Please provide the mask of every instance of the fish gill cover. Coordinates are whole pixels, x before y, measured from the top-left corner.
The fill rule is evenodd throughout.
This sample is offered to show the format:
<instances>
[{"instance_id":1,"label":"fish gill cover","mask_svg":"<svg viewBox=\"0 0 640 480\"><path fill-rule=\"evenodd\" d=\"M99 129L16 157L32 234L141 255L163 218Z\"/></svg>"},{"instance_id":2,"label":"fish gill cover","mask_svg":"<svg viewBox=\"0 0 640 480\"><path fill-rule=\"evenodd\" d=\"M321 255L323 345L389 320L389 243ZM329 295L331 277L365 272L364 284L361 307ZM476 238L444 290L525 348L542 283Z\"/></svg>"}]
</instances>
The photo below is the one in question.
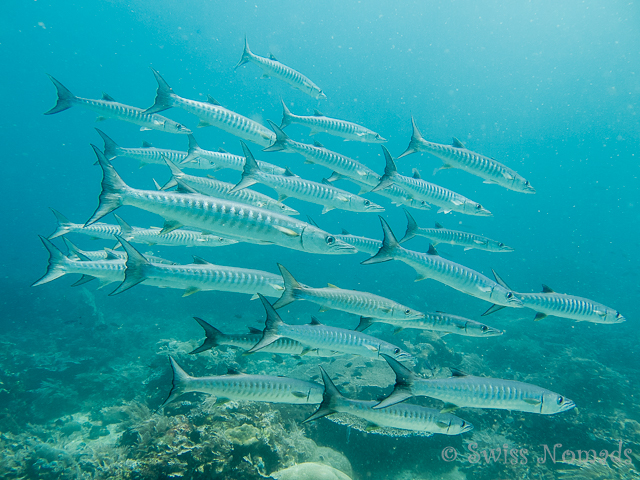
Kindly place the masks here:
<instances>
[{"instance_id":1,"label":"fish gill cover","mask_svg":"<svg viewBox=\"0 0 640 480\"><path fill-rule=\"evenodd\" d=\"M257 2L208 5L190 0L177 6L167 2L11 3L2 17L3 89L3 204L2 347L0 354L0 473L3 478L351 478L355 479L638 478L640 446L637 321L638 147L638 12L631 5L599 1L525 4L438 2Z\"/></svg>"}]
</instances>

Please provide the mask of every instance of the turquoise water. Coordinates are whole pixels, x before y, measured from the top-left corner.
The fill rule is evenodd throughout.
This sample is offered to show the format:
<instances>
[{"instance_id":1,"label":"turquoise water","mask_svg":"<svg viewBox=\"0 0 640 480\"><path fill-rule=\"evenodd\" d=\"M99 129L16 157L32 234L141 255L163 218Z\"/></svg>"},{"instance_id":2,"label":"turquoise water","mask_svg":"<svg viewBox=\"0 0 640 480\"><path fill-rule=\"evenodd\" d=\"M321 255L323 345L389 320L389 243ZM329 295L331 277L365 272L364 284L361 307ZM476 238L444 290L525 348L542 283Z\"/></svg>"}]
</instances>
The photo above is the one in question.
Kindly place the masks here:
<instances>
[{"instance_id":1,"label":"turquoise water","mask_svg":"<svg viewBox=\"0 0 640 480\"><path fill-rule=\"evenodd\" d=\"M638 6L622 2L467 3L463 2L325 2L317 5L294 2L252 2L225 6L216 2L98 2L94 3L10 2L0 20L3 106L0 129L3 134L2 336L0 354L0 473L7 478L169 478L255 478L303 461L325 461L355 478L635 478L640 450L637 320L638 144ZM495 216L488 218L412 210L420 226L442 225L499 239L516 250L504 255L441 245L448 258L489 275L493 267L515 291L534 292L544 283L559 292L590 298L621 311L627 323L600 326L553 317L533 323L534 311L509 308L482 320L506 333L492 338L442 337L409 329L395 336L389 326L374 326L369 333L403 345L445 377L452 366L471 374L526 381L568 396L579 409L552 416L463 408L455 413L476 426L463 436L391 437L364 432L325 420L301 426L314 407L237 403L214 406L195 393L162 412L156 412L171 387L170 354L192 375L223 374L230 365L243 371L318 378L317 364L323 364L347 396L374 399L389 392L394 377L383 361L368 367L362 359L300 359L262 354L247 357L227 346L195 357L186 355L204 338L192 316L200 316L227 333L264 327L264 308L240 294L207 291L183 298L180 290L139 286L114 298L92 283L71 289L71 276L34 288L29 286L45 272L47 255L36 235L49 235L56 227L49 206L81 224L97 207L101 176L89 143L103 147L96 125L123 147L138 147L144 139L157 147L187 150L186 136L139 131L137 126L113 120L95 123L95 114L79 107L51 116L41 115L55 104L55 90L45 73L52 75L78 96L98 99L103 91L125 104L146 108L153 103L156 85L149 66L159 70L178 95L203 101L209 93L225 107L263 123L281 120L281 98L295 114L312 114L314 108L329 116L354 121L382 134L395 157L410 143L412 114L426 139L443 144L459 137L469 149L497 159L530 180L537 194L523 196L456 169L431 174L442 162L424 153L399 159L398 170L407 176L417 167L425 178L484 204ZM318 287L327 283L383 295L419 310L440 310L478 320L489 304L430 280L414 283L415 271L400 262L363 266L364 254L345 256L313 255L277 247L240 244L214 249L139 246L178 263L189 263L193 254L219 264L277 272L276 262L287 266L301 282ZM329 99L317 101L275 79L260 80L261 70L252 63L233 71L241 55L245 34L255 54L270 54L317 82ZM377 216L335 210L321 216L322 207L292 199L286 203L334 234L344 228L355 234L381 239ZM544 449L617 451L621 441L633 463L573 466L544 460ZM238 139L215 128L196 129L197 118L177 108L161 113L190 127L202 148L242 154ZM131 186L150 189L170 178L166 168L117 157L112 164ZM382 174L384 163L380 146L316 135L327 148L348 155ZM250 144L255 156L317 181L332 173L293 154L267 153ZM482 449L528 449L527 463L469 458L472 444ZM398 237L406 227L403 211L380 197L371 195ZM286 322L307 323L318 307L309 302L297 302L280 311ZM117 211L132 226L161 226L162 218L128 206ZM260 431L254 444L234 443L227 432L246 424ZM324 324L355 328L357 317L333 311L320 315ZM115 242L69 237L84 250L98 250ZM296 141L311 142L307 129L293 124L285 130ZM215 176L236 183L240 173L224 169ZM426 252L428 241L416 238L407 247ZM453 462L442 459L448 446L461 453ZM442 402L421 398L418 403L439 408ZM357 192L355 185L341 181L338 186ZM273 196L267 187L252 187Z\"/></svg>"}]
</instances>

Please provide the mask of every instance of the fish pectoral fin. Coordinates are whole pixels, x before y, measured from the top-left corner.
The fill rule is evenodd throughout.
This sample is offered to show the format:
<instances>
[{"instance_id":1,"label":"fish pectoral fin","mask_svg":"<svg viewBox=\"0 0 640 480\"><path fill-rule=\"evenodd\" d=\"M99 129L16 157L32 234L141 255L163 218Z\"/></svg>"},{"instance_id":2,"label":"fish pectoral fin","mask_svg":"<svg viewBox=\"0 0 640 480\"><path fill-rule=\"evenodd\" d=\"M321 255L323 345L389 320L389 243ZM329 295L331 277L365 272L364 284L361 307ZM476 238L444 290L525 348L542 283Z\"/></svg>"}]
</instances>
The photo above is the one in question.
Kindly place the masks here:
<instances>
[{"instance_id":1,"label":"fish pectoral fin","mask_svg":"<svg viewBox=\"0 0 640 480\"><path fill-rule=\"evenodd\" d=\"M140 131L150 131L153 129L146 127L142 127L141 126Z\"/></svg>"},{"instance_id":2,"label":"fish pectoral fin","mask_svg":"<svg viewBox=\"0 0 640 480\"><path fill-rule=\"evenodd\" d=\"M542 403L541 400L532 398L525 398L524 401L525 402L528 404L533 405L539 405Z\"/></svg>"},{"instance_id":3,"label":"fish pectoral fin","mask_svg":"<svg viewBox=\"0 0 640 480\"><path fill-rule=\"evenodd\" d=\"M271 77L266 73L263 73L261 77L259 78L263 79L267 79Z\"/></svg>"},{"instance_id":4,"label":"fish pectoral fin","mask_svg":"<svg viewBox=\"0 0 640 480\"><path fill-rule=\"evenodd\" d=\"M505 171L503 171L502 174L505 179L509 180L513 180L514 178L514 176L509 173Z\"/></svg>"},{"instance_id":5,"label":"fish pectoral fin","mask_svg":"<svg viewBox=\"0 0 640 480\"><path fill-rule=\"evenodd\" d=\"M473 249L473 247L466 247L465 246L464 251L467 251Z\"/></svg>"},{"instance_id":6,"label":"fish pectoral fin","mask_svg":"<svg viewBox=\"0 0 640 480\"><path fill-rule=\"evenodd\" d=\"M316 163L308 159L306 160L305 160L304 164L314 164Z\"/></svg>"},{"instance_id":7,"label":"fish pectoral fin","mask_svg":"<svg viewBox=\"0 0 640 480\"><path fill-rule=\"evenodd\" d=\"M402 327L397 327L396 329L395 327L393 334L395 335L399 333L405 329Z\"/></svg>"},{"instance_id":8,"label":"fish pectoral fin","mask_svg":"<svg viewBox=\"0 0 640 480\"><path fill-rule=\"evenodd\" d=\"M288 196L284 194L279 194L278 198L278 202L282 202L288 198Z\"/></svg>"},{"instance_id":9,"label":"fish pectoral fin","mask_svg":"<svg viewBox=\"0 0 640 480\"><path fill-rule=\"evenodd\" d=\"M338 195L337 194L336 199L343 202L349 202L349 198L347 196L343 195Z\"/></svg>"},{"instance_id":10,"label":"fish pectoral fin","mask_svg":"<svg viewBox=\"0 0 640 480\"><path fill-rule=\"evenodd\" d=\"M452 211L449 207L449 209L441 208L436 212L439 213L447 214L450 213Z\"/></svg>"},{"instance_id":11,"label":"fish pectoral fin","mask_svg":"<svg viewBox=\"0 0 640 480\"><path fill-rule=\"evenodd\" d=\"M476 239L475 238L473 242L476 244L481 245L482 245L485 243L480 240Z\"/></svg>"},{"instance_id":12,"label":"fish pectoral fin","mask_svg":"<svg viewBox=\"0 0 640 480\"><path fill-rule=\"evenodd\" d=\"M280 291L284 291L285 289L282 285L274 284L269 284L270 286L276 290Z\"/></svg>"},{"instance_id":13,"label":"fish pectoral fin","mask_svg":"<svg viewBox=\"0 0 640 480\"><path fill-rule=\"evenodd\" d=\"M98 116L95 121L97 122L101 122L107 120L107 117L102 116Z\"/></svg>"},{"instance_id":14,"label":"fish pectoral fin","mask_svg":"<svg viewBox=\"0 0 640 480\"><path fill-rule=\"evenodd\" d=\"M275 228L286 235L293 237L296 237L301 235L297 232L289 228L277 225L274 225L274 229Z\"/></svg>"},{"instance_id":15,"label":"fish pectoral fin","mask_svg":"<svg viewBox=\"0 0 640 480\"><path fill-rule=\"evenodd\" d=\"M430 278L429 277L423 274L418 274L415 279L414 282L416 282L424 280L428 278Z\"/></svg>"},{"instance_id":16,"label":"fish pectoral fin","mask_svg":"<svg viewBox=\"0 0 640 480\"><path fill-rule=\"evenodd\" d=\"M333 284L330 283L326 284L328 285L328 288L332 288L336 289L341 288Z\"/></svg>"},{"instance_id":17,"label":"fish pectoral fin","mask_svg":"<svg viewBox=\"0 0 640 480\"><path fill-rule=\"evenodd\" d=\"M365 427L365 431L367 432L371 432L377 430L381 428L380 426L374 423L370 422L369 421Z\"/></svg>"},{"instance_id":18,"label":"fish pectoral fin","mask_svg":"<svg viewBox=\"0 0 640 480\"><path fill-rule=\"evenodd\" d=\"M197 127L198 128L202 128L212 126L212 124L206 121L201 119L198 124Z\"/></svg>"},{"instance_id":19,"label":"fish pectoral fin","mask_svg":"<svg viewBox=\"0 0 640 480\"><path fill-rule=\"evenodd\" d=\"M535 314L534 321L539 321L547 317L548 315L544 313L539 312Z\"/></svg>"},{"instance_id":20,"label":"fish pectoral fin","mask_svg":"<svg viewBox=\"0 0 640 480\"><path fill-rule=\"evenodd\" d=\"M302 356L307 354L313 350L311 347L304 347L301 353L299 354Z\"/></svg>"},{"instance_id":21,"label":"fish pectoral fin","mask_svg":"<svg viewBox=\"0 0 640 480\"><path fill-rule=\"evenodd\" d=\"M454 404L450 403L445 403L443 407L440 411L442 413L446 413L454 411L458 409L458 406Z\"/></svg>"},{"instance_id":22,"label":"fish pectoral fin","mask_svg":"<svg viewBox=\"0 0 640 480\"><path fill-rule=\"evenodd\" d=\"M319 312L322 313L326 312L327 311L331 310L331 307L325 306L324 305L320 307Z\"/></svg>"},{"instance_id":23,"label":"fish pectoral fin","mask_svg":"<svg viewBox=\"0 0 640 480\"><path fill-rule=\"evenodd\" d=\"M291 391L292 395L298 398L307 398L308 396L308 394L304 392L296 391Z\"/></svg>"},{"instance_id":24,"label":"fish pectoral fin","mask_svg":"<svg viewBox=\"0 0 640 480\"><path fill-rule=\"evenodd\" d=\"M458 206L463 204L463 201L458 199L455 199L451 201L454 205Z\"/></svg>"},{"instance_id":25,"label":"fish pectoral fin","mask_svg":"<svg viewBox=\"0 0 640 480\"><path fill-rule=\"evenodd\" d=\"M498 183L492 180L486 180L482 182L485 184L496 184Z\"/></svg>"},{"instance_id":26,"label":"fish pectoral fin","mask_svg":"<svg viewBox=\"0 0 640 480\"><path fill-rule=\"evenodd\" d=\"M184 297L189 296L196 293L200 291L201 289L197 287L188 287L185 291L182 296Z\"/></svg>"},{"instance_id":27,"label":"fish pectoral fin","mask_svg":"<svg viewBox=\"0 0 640 480\"><path fill-rule=\"evenodd\" d=\"M441 428L446 428L450 427L450 424L446 422L442 421L436 421L436 425Z\"/></svg>"},{"instance_id":28,"label":"fish pectoral fin","mask_svg":"<svg viewBox=\"0 0 640 480\"><path fill-rule=\"evenodd\" d=\"M491 292L492 288L490 286L486 286L482 287L478 286L478 290L484 293L486 293Z\"/></svg>"},{"instance_id":29,"label":"fish pectoral fin","mask_svg":"<svg viewBox=\"0 0 640 480\"><path fill-rule=\"evenodd\" d=\"M323 210L322 210L321 214L324 214L334 209L335 207L328 206L324 206Z\"/></svg>"},{"instance_id":30,"label":"fish pectoral fin","mask_svg":"<svg viewBox=\"0 0 640 480\"><path fill-rule=\"evenodd\" d=\"M165 221L165 222L162 229L158 235L162 235L166 234L183 226L180 222L172 220L170 221Z\"/></svg>"},{"instance_id":31,"label":"fish pectoral fin","mask_svg":"<svg viewBox=\"0 0 640 480\"><path fill-rule=\"evenodd\" d=\"M373 345L365 345L365 347L369 350L373 352L378 352L379 350L379 348Z\"/></svg>"}]
</instances>

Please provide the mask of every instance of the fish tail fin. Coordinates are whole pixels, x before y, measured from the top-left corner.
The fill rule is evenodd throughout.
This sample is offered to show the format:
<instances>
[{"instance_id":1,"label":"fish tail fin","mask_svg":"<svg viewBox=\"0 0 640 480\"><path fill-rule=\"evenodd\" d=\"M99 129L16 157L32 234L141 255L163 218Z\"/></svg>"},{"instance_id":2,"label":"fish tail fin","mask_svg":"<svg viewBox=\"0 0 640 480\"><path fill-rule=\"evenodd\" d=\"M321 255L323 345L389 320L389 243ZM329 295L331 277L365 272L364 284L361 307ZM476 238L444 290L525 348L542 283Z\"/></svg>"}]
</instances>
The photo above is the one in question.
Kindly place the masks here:
<instances>
[{"instance_id":1,"label":"fish tail fin","mask_svg":"<svg viewBox=\"0 0 640 480\"><path fill-rule=\"evenodd\" d=\"M109 160L111 160L119 155L119 151L120 147L107 135L104 132L97 128L95 129L99 135L100 135L104 142L104 156Z\"/></svg>"},{"instance_id":2,"label":"fish tail fin","mask_svg":"<svg viewBox=\"0 0 640 480\"><path fill-rule=\"evenodd\" d=\"M374 322L372 318L371 317L367 317L361 316L360 321L358 325L355 329L355 331L361 332L370 327Z\"/></svg>"},{"instance_id":3,"label":"fish tail fin","mask_svg":"<svg viewBox=\"0 0 640 480\"><path fill-rule=\"evenodd\" d=\"M108 295L113 296L121 293L144 281L147 277L146 272L147 267L151 266L150 262L128 242L120 236L116 236L116 238L121 244L127 255L126 265L123 282L112 292Z\"/></svg>"},{"instance_id":4,"label":"fish tail fin","mask_svg":"<svg viewBox=\"0 0 640 480\"><path fill-rule=\"evenodd\" d=\"M151 68L157 82L158 86L155 100L153 105L144 111L144 113L151 114L156 113L171 108L173 105L172 97L174 94L172 89L159 73L155 69Z\"/></svg>"},{"instance_id":5,"label":"fish tail fin","mask_svg":"<svg viewBox=\"0 0 640 480\"><path fill-rule=\"evenodd\" d=\"M283 117L281 122L280 129L284 129L285 128L292 123L292 114L282 99L281 98L281 102L283 107Z\"/></svg>"},{"instance_id":6,"label":"fish tail fin","mask_svg":"<svg viewBox=\"0 0 640 480\"><path fill-rule=\"evenodd\" d=\"M387 222L380 216L379 216L384 234L382 245L377 254L366 260L360 263L365 265L385 262L387 261L394 260L396 251L402 249L399 244L395 236L391 230Z\"/></svg>"},{"instance_id":7,"label":"fish tail fin","mask_svg":"<svg viewBox=\"0 0 640 480\"><path fill-rule=\"evenodd\" d=\"M300 284L285 267L280 264L277 264L283 278L284 284L284 290L281 296L273 305L273 309L278 309L283 307L293 302L297 299L296 292L301 286Z\"/></svg>"},{"instance_id":8,"label":"fish tail fin","mask_svg":"<svg viewBox=\"0 0 640 480\"><path fill-rule=\"evenodd\" d=\"M265 328L263 331L263 335L259 342L246 352L248 353L252 353L266 347L280 338L279 327L285 325L273 307L269 302L261 293L257 294L264 306L267 316L265 323Z\"/></svg>"},{"instance_id":9,"label":"fish tail fin","mask_svg":"<svg viewBox=\"0 0 640 480\"><path fill-rule=\"evenodd\" d=\"M219 340L225 335L222 332L200 318L194 316L194 318L204 330L206 337L204 341L201 346L188 353L191 355L203 352L212 348L220 344Z\"/></svg>"},{"instance_id":10,"label":"fish tail fin","mask_svg":"<svg viewBox=\"0 0 640 480\"><path fill-rule=\"evenodd\" d=\"M67 238L63 236L63 240L68 250L67 258L73 257L72 256L76 257L82 261L88 261L90 260L82 250L74 244Z\"/></svg>"},{"instance_id":11,"label":"fish tail fin","mask_svg":"<svg viewBox=\"0 0 640 480\"><path fill-rule=\"evenodd\" d=\"M390 153L386 147L383 144L382 147L386 162L385 167L384 174L381 178L379 184L374 188L370 191L375 192L387 188L394 184L393 179L393 175L397 173L397 168Z\"/></svg>"},{"instance_id":12,"label":"fish tail fin","mask_svg":"<svg viewBox=\"0 0 640 480\"><path fill-rule=\"evenodd\" d=\"M123 202L123 198L129 188L124 182L102 152L94 145L92 145L103 173L102 185L102 190L99 197L99 205L90 219L86 222L85 226L93 224L101 218L120 207Z\"/></svg>"},{"instance_id":13,"label":"fish tail fin","mask_svg":"<svg viewBox=\"0 0 640 480\"><path fill-rule=\"evenodd\" d=\"M165 156L163 156L164 161L170 170L172 177L168 180L166 184L159 189L162 190L166 190L179 184L178 183L177 180L182 180L185 174L182 170Z\"/></svg>"},{"instance_id":14,"label":"fish tail fin","mask_svg":"<svg viewBox=\"0 0 640 480\"><path fill-rule=\"evenodd\" d=\"M385 354L381 354L393 370L396 376L396 381L393 392L379 403L372 408L377 409L384 408L399 403L412 396L412 389L416 376L413 372L396 360Z\"/></svg>"},{"instance_id":15,"label":"fish tail fin","mask_svg":"<svg viewBox=\"0 0 640 480\"><path fill-rule=\"evenodd\" d=\"M56 210L52 208L50 208L56 218L58 224L56 230L47 238L52 239L66 234L71 231L71 222L62 214Z\"/></svg>"},{"instance_id":16,"label":"fish tail fin","mask_svg":"<svg viewBox=\"0 0 640 480\"><path fill-rule=\"evenodd\" d=\"M398 243L403 243L407 241L416 236L419 230L419 226L411 214L405 209L403 209L405 213L407 220L407 228L404 237Z\"/></svg>"},{"instance_id":17,"label":"fish tail fin","mask_svg":"<svg viewBox=\"0 0 640 480\"><path fill-rule=\"evenodd\" d=\"M276 139L275 139L273 144L263 149L264 152L272 152L284 150L286 147L286 142L289 138L284 131L273 122L271 120L267 120L276 135Z\"/></svg>"},{"instance_id":18,"label":"fish tail fin","mask_svg":"<svg viewBox=\"0 0 640 480\"><path fill-rule=\"evenodd\" d=\"M47 115L55 114L65 110L71 108L77 99L78 98L74 95L56 79L50 75L48 75L50 79L53 83L57 90L57 96L58 96L56 105L48 111L43 114Z\"/></svg>"},{"instance_id":19,"label":"fish tail fin","mask_svg":"<svg viewBox=\"0 0 640 480\"><path fill-rule=\"evenodd\" d=\"M259 181L256 178L261 171L253 155L246 144L242 140L241 143L245 158L241 179L228 193L233 193L253 185Z\"/></svg>"},{"instance_id":20,"label":"fish tail fin","mask_svg":"<svg viewBox=\"0 0 640 480\"><path fill-rule=\"evenodd\" d=\"M38 286L52 281L62 276L66 273L66 264L68 260L62 252L48 239L40 235L39 237L49 253L49 258L46 273L38 280L31 285L34 286Z\"/></svg>"},{"instance_id":21,"label":"fish tail fin","mask_svg":"<svg viewBox=\"0 0 640 480\"><path fill-rule=\"evenodd\" d=\"M170 403L183 394L190 391L189 385L193 378L184 371L172 357L169 357L173 374L172 383L172 387L166 400L162 403L161 408L169 403Z\"/></svg>"},{"instance_id":22,"label":"fish tail fin","mask_svg":"<svg viewBox=\"0 0 640 480\"><path fill-rule=\"evenodd\" d=\"M304 424L318 419L336 412L336 404L339 399L344 398L330 378L322 366L319 366L324 384L325 387L323 395L323 399L317 410L310 416L302 422Z\"/></svg>"},{"instance_id":23,"label":"fish tail fin","mask_svg":"<svg viewBox=\"0 0 640 480\"><path fill-rule=\"evenodd\" d=\"M411 139L409 145L405 151L399 156L396 158L398 159L416 152L420 151L420 145L424 140L416 124L415 120L412 115L411 121L412 119L412 126L413 130Z\"/></svg>"},{"instance_id":24,"label":"fish tail fin","mask_svg":"<svg viewBox=\"0 0 640 480\"><path fill-rule=\"evenodd\" d=\"M200 154L202 150L197 142L195 138L192 134L187 135L188 139L188 155L179 163L182 165L192 162L199 158Z\"/></svg>"},{"instance_id":25,"label":"fish tail fin","mask_svg":"<svg viewBox=\"0 0 640 480\"><path fill-rule=\"evenodd\" d=\"M248 43L246 35L245 36L245 41L243 53L241 58L239 62L234 68L235 71L238 67L239 67L249 62L253 55L248 45Z\"/></svg>"}]
</instances>

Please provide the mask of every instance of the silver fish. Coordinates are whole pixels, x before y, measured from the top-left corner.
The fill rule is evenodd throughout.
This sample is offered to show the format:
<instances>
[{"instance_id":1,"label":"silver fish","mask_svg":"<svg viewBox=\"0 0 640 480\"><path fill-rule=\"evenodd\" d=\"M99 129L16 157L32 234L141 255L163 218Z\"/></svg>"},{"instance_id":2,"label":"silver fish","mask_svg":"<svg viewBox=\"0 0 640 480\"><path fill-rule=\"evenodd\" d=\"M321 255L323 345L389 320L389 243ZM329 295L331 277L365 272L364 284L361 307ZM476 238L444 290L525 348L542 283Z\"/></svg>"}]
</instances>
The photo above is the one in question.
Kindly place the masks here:
<instances>
[{"instance_id":1,"label":"silver fish","mask_svg":"<svg viewBox=\"0 0 640 480\"><path fill-rule=\"evenodd\" d=\"M272 55L268 58L262 57L254 54L250 49L248 45L247 39L245 36L245 44L243 53L241 59L234 69L236 69L242 65L251 62L259 66L263 71L263 78L267 78L272 77L280 79L291 86L316 99L326 99L327 97L319 87L308 78L297 71L281 63Z\"/></svg>"},{"instance_id":2,"label":"silver fish","mask_svg":"<svg viewBox=\"0 0 640 480\"><path fill-rule=\"evenodd\" d=\"M147 113L156 113L174 107L180 108L199 117L200 121L198 127L214 126L245 140L250 141L262 146L270 145L276 136L270 130L259 123L223 107L210 96L207 102L201 102L184 98L175 94L171 88L156 70L151 68L158 83L157 93L154 105L146 110Z\"/></svg>"},{"instance_id":3,"label":"silver fish","mask_svg":"<svg viewBox=\"0 0 640 480\"><path fill-rule=\"evenodd\" d=\"M171 356L170 358L173 374L172 387L168 397L162 405L166 405L185 393L190 392L201 392L216 396L219 399L239 400L274 403L297 404L316 404L322 401L323 387L315 383L282 376L256 375L250 375L234 372L230 374L217 376L197 377L189 376Z\"/></svg>"},{"instance_id":4,"label":"silver fish","mask_svg":"<svg viewBox=\"0 0 640 480\"><path fill-rule=\"evenodd\" d=\"M294 115L282 101L283 107L283 118L280 127L282 129L293 123L305 126L311 129L310 135L314 135L318 133L325 133L344 138L345 141L356 141L370 143L382 143L388 141L379 134L365 127L352 122L331 118L325 116L316 109L313 116L302 116Z\"/></svg>"},{"instance_id":5,"label":"silver fish","mask_svg":"<svg viewBox=\"0 0 640 480\"><path fill-rule=\"evenodd\" d=\"M98 113L98 121L110 118L121 120L138 125L141 131L150 130L157 130L170 133L183 134L190 134L191 130L180 124L160 115L151 114L142 109L122 104L117 102L111 97L104 92L101 100L80 98L74 95L56 79L49 75L49 77L57 89L58 100L55 106L44 114L49 115L58 113L68 109L75 105L81 106Z\"/></svg>"},{"instance_id":6,"label":"silver fish","mask_svg":"<svg viewBox=\"0 0 640 480\"><path fill-rule=\"evenodd\" d=\"M320 368L325 387L322 402L316 412L302 422L309 422L334 413L347 413L364 419L368 422L367 431L374 431L379 428L394 428L419 432L437 433L447 435L457 435L473 430L473 425L452 414L442 413L435 409L409 404L396 405L382 410L373 409L377 401L356 400L344 397L337 389L321 365Z\"/></svg>"},{"instance_id":7,"label":"silver fish","mask_svg":"<svg viewBox=\"0 0 640 480\"><path fill-rule=\"evenodd\" d=\"M435 224L435 228L427 228L419 227L412 215L405 209L408 224L405 236L401 239L399 243L403 243L417 236L421 236L430 240L431 244L435 246L440 243L444 243L464 247L465 251L475 249L492 252L511 252L515 250L501 242L496 241L483 236L456 230L447 229L437 222Z\"/></svg>"},{"instance_id":8,"label":"silver fish","mask_svg":"<svg viewBox=\"0 0 640 480\"><path fill-rule=\"evenodd\" d=\"M166 164L170 169L172 174L172 178L162 189L164 190L173 186L177 185L177 180L199 193L206 195L252 205L286 215L299 215L298 211L268 196L250 189L244 189L232 192L234 188L234 184L229 183L217 180L213 178L205 178L186 174L173 163L167 160Z\"/></svg>"},{"instance_id":9,"label":"silver fish","mask_svg":"<svg viewBox=\"0 0 640 480\"><path fill-rule=\"evenodd\" d=\"M373 408L377 409L386 408L413 396L426 396L441 400L447 404L446 409L451 406L510 410L549 415L567 411L575 407L575 403L571 400L554 392L535 385L517 381L492 378L468 376L455 372L453 377L441 379L426 379L420 378L399 362L387 355L383 355L396 374L396 382L394 390L388 397Z\"/></svg>"},{"instance_id":10,"label":"silver fish","mask_svg":"<svg viewBox=\"0 0 640 480\"><path fill-rule=\"evenodd\" d=\"M342 289L330 284L328 288L315 288L300 284L284 266L278 264L284 283L284 290L279 300L273 305L273 309L279 309L297 300L306 300L320 305L320 313L333 309L340 310L367 318L372 317L384 319L393 319L398 321L425 318L423 313L389 299L371 293L352 290Z\"/></svg>"},{"instance_id":11,"label":"silver fish","mask_svg":"<svg viewBox=\"0 0 640 480\"><path fill-rule=\"evenodd\" d=\"M419 273L416 281L431 278L462 292L498 305L511 307L522 308L522 302L516 295L500 278L494 271L496 282L476 271L441 257L431 244L428 253L422 253L408 250L400 246L386 221L381 216L380 218L384 234L383 244L378 253L374 256L360 263L371 264L385 262L391 260L399 260L413 267Z\"/></svg>"},{"instance_id":12,"label":"silver fish","mask_svg":"<svg viewBox=\"0 0 640 480\"><path fill-rule=\"evenodd\" d=\"M409 353L404 351L400 348L387 342L365 334L351 330L322 325L314 318L309 325L291 325L284 323L275 310L264 296L259 295L267 314L263 335L260 341L250 349L249 353L257 351L283 337L295 340L309 347L363 356L378 359L381 353L387 353L395 358L407 360L414 358Z\"/></svg>"},{"instance_id":13,"label":"silver fish","mask_svg":"<svg viewBox=\"0 0 640 480\"><path fill-rule=\"evenodd\" d=\"M386 162L385 172L381 179L379 184L373 189L374 192L381 191L391 185L396 185L408 192L410 197L427 202L440 207L437 213L448 213L452 211L469 215L482 216L492 216L491 212L483 207L482 205L446 188L440 186L423 180L415 168L413 177L407 177L399 174L395 164L387 148L382 146Z\"/></svg>"},{"instance_id":14,"label":"silver fish","mask_svg":"<svg viewBox=\"0 0 640 480\"><path fill-rule=\"evenodd\" d=\"M68 249L67 257L73 260L86 261L109 260L126 260L127 256L125 252L119 252L112 249L106 248L102 250L94 251L86 251L82 250L65 237L62 237L64 242ZM144 256L150 262L170 265L174 265L176 263L162 258L145 253Z\"/></svg>"},{"instance_id":15,"label":"silver fish","mask_svg":"<svg viewBox=\"0 0 640 480\"><path fill-rule=\"evenodd\" d=\"M441 312L424 312L424 318L408 320L392 319L386 319L371 317L362 317L355 331L363 331L374 323L381 323L390 324L395 327L395 334L405 329L415 329L435 331L445 334L454 334L472 337L485 337L498 336L504 333L500 330L496 329L485 324L466 318Z\"/></svg>"},{"instance_id":16,"label":"silver fish","mask_svg":"<svg viewBox=\"0 0 640 480\"><path fill-rule=\"evenodd\" d=\"M375 255L379 251L382 246L382 242L378 240L360 236L352 235L347 230L343 229L341 235L334 235L339 239L353 246L360 252L366 253L370 255Z\"/></svg>"},{"instance_id":17,"label":"silver fish","mask_svg":"<svg viewBox=\"0 0 640 480\"><path fill-rule=\"evenodd\" d=\"M584 321L594 323L608 324L619 323L626 321L625 317L617 311L600 303L581 297L570 295L557 293L547 286L543 284L543 289L541 293L517 293L518 297L523 301L524 306L537 312L535 318L536 321L541 320L549 315L561 317L579 321Z\"/></svg>"},{"instance_id":18,"label":"silver fish","mask_svg":"<svg viewBox=\"0 0 640 480\"><path fill-rule=\"evenodd\" d=\"M50 208L56 218L57 224L56 230L47 238L52 239L71 233L77 233L89 236L93 239L100 239L115 240L115 236L121 233L120 227L117 225L101 223L95 223L89 226L70 222L68 218L53 208Z\"/></svg>"},{"instance_id":19,"label":"silver fish","mask_svg":"<svg viewBox=\"0 0 640 480\"><path fill-rule=\"evenodd\" d=\"M166 220L162 234L185 225L246 242L275 244L285 247L310 253L337 254L348 254L357 252L354 247L338 240L328 233L299 220L257 207L201 195L139 190L127 186L99 149L93 146L103 172L102 188L99 205L87 225L90 225L109 213L123 205L131 205L163 216Z\"/></svg>"},{"instance_id":20,"label":"silver fish","mask_svg":"<svg viewBox=\"0 0 640 480\"><path fill-rule=\"evenodd\" d=\"M287 170L285 175L274 175L261 171L252 154L245 143L241 141L246 159L241 180L236 185L230 193L237 192L256 183L260 183L274 189L279 195L278 201L282 201L289 197L295 198L324 206L322 213L326 213L331 210L338 209L359 212L381 212L385 209L367 199L335 187L326 180L320 183L304 179Z\"/></svg>"},{"instance_id":21,"label":"silver fish","mask_svg":"<svg viewBox=\"0 0 640 480\"><path fill-rule=\"evenodd\" d=\"M454 138L452 146L430 142L425 140L418 129L413 116L412 119L413 133L408 149L397 158L399 159L414 152L428 152L444 161L441 169L457 168L485 179L484 183L497 184L514 191L531 194L536 192L529 182L515 171L491 158L468 150L458 139Z\"/></svg>"}]
</instances>

